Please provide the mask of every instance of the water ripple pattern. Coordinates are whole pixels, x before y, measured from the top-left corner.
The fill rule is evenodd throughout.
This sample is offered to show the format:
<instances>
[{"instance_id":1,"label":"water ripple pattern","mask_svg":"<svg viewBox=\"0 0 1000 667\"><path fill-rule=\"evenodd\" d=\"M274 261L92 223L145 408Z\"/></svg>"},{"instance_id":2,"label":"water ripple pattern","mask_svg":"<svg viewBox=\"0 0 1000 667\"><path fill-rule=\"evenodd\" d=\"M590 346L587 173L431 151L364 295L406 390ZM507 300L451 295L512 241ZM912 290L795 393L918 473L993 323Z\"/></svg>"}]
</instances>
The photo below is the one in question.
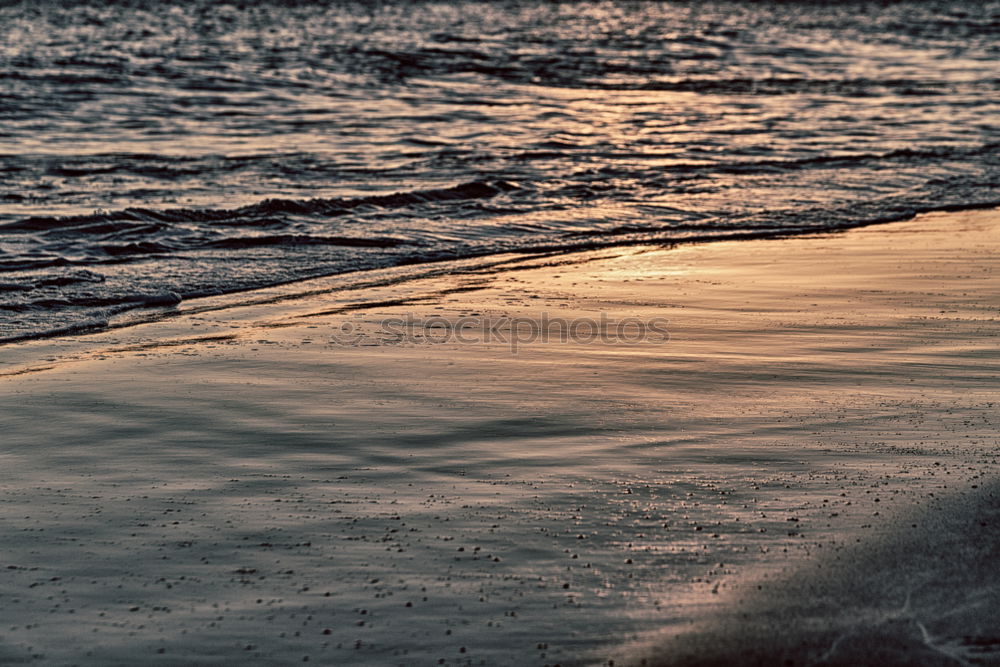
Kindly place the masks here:
<instances>
[{"instance_id":1,"label":"water ripple pattern","mask_svg":"<svg viewBox=\"0 0 1000 667\"><path fill-rule=\"evenodd\" d=\"M0 6L0 342L95 326L121 311L346 271L503 252L799 233L907 217L917 211L1000 203L1000 76L997 69L1000 2L803 3L731 2L274 2L35 2Z\"/></svg>"}]
</instances>

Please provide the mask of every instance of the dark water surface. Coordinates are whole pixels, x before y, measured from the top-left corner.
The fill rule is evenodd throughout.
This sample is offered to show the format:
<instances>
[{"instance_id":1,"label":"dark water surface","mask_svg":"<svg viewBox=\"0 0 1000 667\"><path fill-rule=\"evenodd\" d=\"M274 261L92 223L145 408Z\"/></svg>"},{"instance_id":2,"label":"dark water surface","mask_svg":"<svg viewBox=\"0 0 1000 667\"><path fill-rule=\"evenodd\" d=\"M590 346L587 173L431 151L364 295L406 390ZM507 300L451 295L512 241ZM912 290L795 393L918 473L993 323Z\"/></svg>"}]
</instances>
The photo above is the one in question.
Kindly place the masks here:
<instances>
[{"instance_id":1,"label":"dark water surface","mask_svg":"<svg viewBox=\"0 0 1000 667\"><path fill-rule=\"evenodd\" d=\"M0 342L98 325L122 310L352 270L498 252L811 231L899 218L933 208L981 206L1000 202L1000 2L837 3L485 2L276 3L245 4L205 2L83 3L22 2L0 6Z\"/></svg>"}]
</instances>

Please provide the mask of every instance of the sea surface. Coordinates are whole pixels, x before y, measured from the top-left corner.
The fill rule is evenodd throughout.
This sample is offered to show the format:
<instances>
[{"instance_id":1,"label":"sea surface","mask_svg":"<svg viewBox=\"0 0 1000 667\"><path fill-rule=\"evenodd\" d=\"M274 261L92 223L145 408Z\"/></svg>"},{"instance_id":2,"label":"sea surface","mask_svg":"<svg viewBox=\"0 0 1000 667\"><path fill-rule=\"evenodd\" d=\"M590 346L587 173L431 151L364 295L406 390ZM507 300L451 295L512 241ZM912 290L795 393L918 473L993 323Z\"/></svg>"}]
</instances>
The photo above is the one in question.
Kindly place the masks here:
<instances>
[{"instance_id":1,"label":"sea surface","mask_svg":"<svg viewBox=\"0 0 1000 667\"><path fill-rule=\"evenodd\" d=\"M178 301L344 272L510 252L557 252L605 246L805 233L906 218L920 211L1000 204L1000 2L961 1L880 3L704 2L252 2L151 2L4 2L0 8L0 342L100 328L121 312L142 308L168 309Z\"/></svg>"}]
</instances>

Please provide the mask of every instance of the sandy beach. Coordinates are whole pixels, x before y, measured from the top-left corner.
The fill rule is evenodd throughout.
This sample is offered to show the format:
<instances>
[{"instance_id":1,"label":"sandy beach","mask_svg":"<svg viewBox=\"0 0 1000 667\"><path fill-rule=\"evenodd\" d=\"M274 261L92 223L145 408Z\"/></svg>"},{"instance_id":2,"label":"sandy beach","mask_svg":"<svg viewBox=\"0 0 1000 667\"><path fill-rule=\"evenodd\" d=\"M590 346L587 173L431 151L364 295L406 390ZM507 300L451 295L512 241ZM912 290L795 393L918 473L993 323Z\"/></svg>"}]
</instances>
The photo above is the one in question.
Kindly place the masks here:
<instances>
[{"instance_id":1,"label":"sandy beach","mask_svg":"<svg viewBox=\"0 0 1000 667\"><path fill-rule=\"evenodd\" d=\"M658 248L636 247L548 257L510 255L344 275L143 312L108 332L11 344L0 349L0 507L4 536L0 566L0 663L106 665L324 664L331 665L814 664L1000 664L1000 595L992 567L998 550L997 403L1000 393L1000 212L992 210L922 215L913 220L818 236Z\"/></svg>"}]
</instances>

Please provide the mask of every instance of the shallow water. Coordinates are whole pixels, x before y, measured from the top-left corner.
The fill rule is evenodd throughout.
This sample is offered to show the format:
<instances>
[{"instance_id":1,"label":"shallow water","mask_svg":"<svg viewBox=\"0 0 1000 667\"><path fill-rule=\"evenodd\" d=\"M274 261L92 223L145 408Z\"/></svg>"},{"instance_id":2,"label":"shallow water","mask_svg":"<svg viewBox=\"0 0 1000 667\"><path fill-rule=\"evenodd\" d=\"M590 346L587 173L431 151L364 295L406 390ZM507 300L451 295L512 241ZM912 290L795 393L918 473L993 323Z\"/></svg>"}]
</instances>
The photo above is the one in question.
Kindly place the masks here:
<instances>
[{"instance_id":1,"label":"shallow water","mask_svg":"<svg viewBox=\"0 0 1000 667\"><path fill-rule=\"evenodd\" d=\"M1000 3L990 2L806 5L779 3L476 2L284 3L16 3L0 8L0 340L32 337L55 330L102 326L117 311L352 270L498 252L798 232L905 217L914 211L1000 202L997 52Z\"/></svg>"}]
</instances>

